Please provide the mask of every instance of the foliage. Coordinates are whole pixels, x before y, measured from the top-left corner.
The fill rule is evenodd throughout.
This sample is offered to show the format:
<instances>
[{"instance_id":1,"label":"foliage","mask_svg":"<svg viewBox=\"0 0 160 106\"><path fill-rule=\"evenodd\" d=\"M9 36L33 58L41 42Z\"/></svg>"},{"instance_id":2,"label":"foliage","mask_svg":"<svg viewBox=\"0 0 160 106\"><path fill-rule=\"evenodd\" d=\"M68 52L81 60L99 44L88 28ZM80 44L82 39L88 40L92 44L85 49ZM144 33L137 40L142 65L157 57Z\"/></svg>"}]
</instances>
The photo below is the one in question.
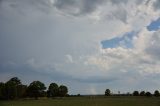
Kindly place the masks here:
<instances>
[{"instance_id":1,"label":"foliage","mask_svg":"<svg viewBox=\"0 0 160 106\"><path fill-rule=\"evenodd\" d=\"M38 97L44 97L48 96L49 97L58 97L71 96L67 94L68 92L68 88L66 86L62 85L58 86L59 85L55 83L51 83L48 88L47 92L44 90L46 89L45 84L39 81L33 81L27 88L27 85L24 85L22 84L20 79L16 77L14 77L5 83L1 82L0 83L0 100L5 99L15 99L24 98L29 96L30 97L35 97L33 98L38 99ZM112 96L144 96L148 96L148 97L152 96L152 94L149 92L142 91L139 93L138 91L134 91L132 95L128 92L127 94L112 94ZM106 89L105 91L105 95L110 97L111 93L110 89ZM160 96L160 94L158 90L156 90L153 95L155 96L157 97ZM81 95L79 94L75 96L79 97L77 96L81 97Z\"/></svg>"},{"instance_id":2,"label":"foliage","mask_svg":"<svg viewBox=\"0 0 160 106\"><path fill-rule=\"evenodd\" d=\"M59 89L57 84L55 83L51 83L49 86L47 93L48 97L54 97L58 96L58 93Z\"/></svg>"},{"instance_id":3,"label":"foliage","mask_svg":"<svg viewBox=\"0 0 160 106\"><path fill-rule=\"evenodd\" d=\"M6 98L5 94L6 96L5 83L1 82L0 82L0 99L5 99Z\"/></svg>"},{"instance_id":4,"label":"foliage","mask_svg":"<svg viewBox=\"0 0 160 106\"><path fill-rule=\"evenodd\" d=\"M17 87L18 91L18 96L19 98L23 98L27 96L27 92L26 94L27 89L27 85L20 85Z\"/></svg>"},{"instance_id":5,"label":"foliage","mask_svg":"<svg viewBox=\"0 0 160 106\"><path fill-rule=\"evenodd\" d=\"M149 92L145 92L147 93L145 94L147 97L151 97L153 95Z\"/></svg>"},{"instance_id":6,"label":"foliage","mask_svg":"<svg viewBox=\"0 0 160 106\"><path fill-rule=\"evenodd\" d=\"M59 94L58 92L59 96L63 97L67 95L68 91L68 88L66 86L62 85L58 88Z\"/></svg>"},{"instance_id":7,"label":"foliage","mask_svg":"<svg viewBox=\"0 0 160 106\"><path fill-rule=\"evenodd\" d=\"M46 88L44 84L45 83L43 83L39 81L33 81L33 82L29 84L31 85L29 85L27 90L30 97L35 97L35 99L39 99L37 98L43 93Z\"/></svg>"},{"instance_id":8,"label":"foliage","mask_svg":"<svg viewBox=\"0 0 160 106\"><path fill-rule=\"evenodd\" d=\"M7 82L13 82L15 84L13 85L19 86L17 85L21 85L21 81L20 80L18 77L14 77L12 78Z\"/></svg>"},{"instance_id":9,"label":"foliage","mask_svg":"<svg viewBox=\"0 0 160 106\"><path fill-rule=\"evenodd\" d=\"M134 91L133 94L133 96L139 96L139 92L138 91Z\"/></svg>"},{"instance_id":10,"label":"foliage","mask_svg":"<svg viewBox=\"0 0 160 106\"><path fill-rule=\"evenodd\" d=\"M5 83L1 82L0 83L0 100L8 99L8 100L12 99L16 99L28 97L35 97L33 98L38 99L38 97L46 97L46 96L50 97L54 97L61 96L61 97L66 96L68 92L68 88L66 86L62 85L59 88L58 85L55 83L51 83L49 87L47 92L43 90L45 90L46 89L45 84L39 81L33 81L29 86L25 85L22 84L20 79L18 77L14 77L12 78Z\"/></svg>"},{"instance_id":11,"label":"foliage","mask_svg":"<svg viewBox=\"0 0 160 106\"><path fill-rule=\"evenodd\" d=\"M141 96L145 96L145 91L141 91L139 95Z\"/></svg>"},{"instance_id":12,"label":"foliage","mask_svg":"<svg viewBox=\"0 0 160 106\"><path fill-rule=\"evenodd\" d=\"M159 91L157 90L155 90L154 95L154 96L159 97L160 95Z\"/></svg>"},{"instance_id":13,"label":"foliage","mask_svg":"<svg viewBox=\"0 0 160 106\"><path fill-rule=\"evenodd\" d=\"M105 94L106 96L110 96L111 94L111 93L110 89L106 89Z\"/></svg>"},{"instance_id":14,"label":"foliage","mask_svg":"<svg viewBox=\"0 0 160 106\"><path fill-rule=\"evenodd\" d=\"M12 78L8 81L5 83L5 88L4 97L7 99L17 99L23 97L24 97L27 87L26 85L22 85L22 84L19 78L15 77Z\"/></svg>"}]
</instances>

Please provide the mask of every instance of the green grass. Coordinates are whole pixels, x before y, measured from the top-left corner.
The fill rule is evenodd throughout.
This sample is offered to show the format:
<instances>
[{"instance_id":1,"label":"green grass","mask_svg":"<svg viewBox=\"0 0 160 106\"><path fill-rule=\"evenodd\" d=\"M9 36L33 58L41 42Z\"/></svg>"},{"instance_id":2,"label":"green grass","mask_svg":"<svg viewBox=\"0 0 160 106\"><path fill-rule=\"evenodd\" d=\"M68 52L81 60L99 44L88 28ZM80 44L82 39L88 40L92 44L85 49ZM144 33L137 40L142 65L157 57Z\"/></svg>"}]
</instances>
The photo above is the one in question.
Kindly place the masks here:
<instances>
[{"instance_id":1,"label":"green grass","mask_svg":"<svg viewBox=\"0 0 160 106\"><path fill-rule=\"evenodd\" d=\"M6 101L0 101L0 106L160 106L160 98L152 97L67 97L69 98L57 99L48 99L30 100L24 100Z\"/></svg>"}]
</instances>

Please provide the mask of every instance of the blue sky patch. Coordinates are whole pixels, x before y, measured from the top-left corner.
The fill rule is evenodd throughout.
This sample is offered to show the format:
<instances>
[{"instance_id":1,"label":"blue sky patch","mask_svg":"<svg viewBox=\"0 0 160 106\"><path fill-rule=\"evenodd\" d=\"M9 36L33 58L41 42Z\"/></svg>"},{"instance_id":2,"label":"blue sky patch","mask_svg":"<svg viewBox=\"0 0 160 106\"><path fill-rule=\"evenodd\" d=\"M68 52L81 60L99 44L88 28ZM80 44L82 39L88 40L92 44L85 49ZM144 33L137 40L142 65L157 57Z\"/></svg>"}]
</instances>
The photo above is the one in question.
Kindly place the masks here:
<instances>
[{"instance_id":1,"label":"blue sky patch","mask_svg":"<svg viewBox=\"0 0 160 106\"><path fill-rule=\"evenodd\" d=\"M147 29L150 31L158 31L156 30L160 29L160 18L159 18L156 20L151 22L150 25L147 26Z\"/></svg>"},{"instance_id":2,"label":"blue sky patch","mask_svg":"<svg viewBox=\"0 0 160 106\"><path fill-rule=\"evenodd\" d=\"M132 41L133 37L137 34L133 31L132 32L128 32L123 35L122 37L118 37L111 39L102 41L101 43L103 48L115 48L120 46L126 48L133 48L133 44Z\"/></svg>"}]
</instances>

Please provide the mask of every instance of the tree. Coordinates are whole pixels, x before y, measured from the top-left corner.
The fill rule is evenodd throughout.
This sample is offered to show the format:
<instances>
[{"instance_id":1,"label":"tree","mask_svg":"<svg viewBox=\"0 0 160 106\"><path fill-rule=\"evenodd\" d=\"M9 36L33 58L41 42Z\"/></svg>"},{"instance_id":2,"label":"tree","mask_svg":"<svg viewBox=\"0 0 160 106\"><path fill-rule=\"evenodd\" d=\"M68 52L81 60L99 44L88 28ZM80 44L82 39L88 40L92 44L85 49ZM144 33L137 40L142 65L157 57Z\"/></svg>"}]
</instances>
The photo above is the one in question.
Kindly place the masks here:
<instances>
[{"instance_id":1,"label":"tree","mask_svg":"<svg viewBox=\"0 0 160 106\"><path fill-rule=\"evenodd\" d=\"M16 86L21 85L21 82L19 78L18 77L14 77L9 80L9 81L13 82Z\"/></svg>"},{"instance_id":2,"label":"tree","mask_svg":"<svg viewBox=\"0 0 160 106\"><path fill-rule=\"evenodd\" d=\"M155 96L157 97L160 96L160 94L158 90L155 90L154 95Z\"/></svg>"},{"instance_id":3,"label":"tree","mask_svg":"<svg viewBox=\"0 0 160 106\"><path fill-rule=\"evenodd\" d=\"M139 96L139 92L138 91L134 91L133 94L133 96Z\"/></svg>"},{"instance_id":4,"label":"tree","mask_svg":"<svg viewBox=\"0 0 160 106\"><path fill-rule=\"evenodd\" d=\"M145 91L141 91L139 95L141 96L145 96Z\"/></svg>"},{"instance_id":5,"label":"tree","mask_svg":"<svg viewBox=\"0 0 160 106\"><path fill-rule=\"evenodd\" d=\"M18 85L17 90L18 88L18 97L21 98L28 96L27 95L27 85Z\"/></svg>"},{"instance_id":6,"label":"tree","mask_svg":"<svg viewBox=\"0 0 160 106\"><path fill-rule=\"evenodd\" d=\"M59 89L57 84L55 83L51 83L49 86L47 93L48 97L54 97L58 96L58 93Z\"/></svg>"},{"instance_id":7,"label":"tree","mask_svg":"<svg viewBox=\"0 0 160 106\"><path fill-rule=\"evenodd\" d=\"M149 97L153 95L149 92L145 92L147 93L145 94L148 98Z\"/></svg>"},{"instance_id":8,"label":"tree","mask_svg":"<svg viewBox=\"0 0 160 106\"><path fill-rule=\"evenodd\" d=\"M19 94L21 90L22 89L19 89L21 85L22 87L22 84L19 78L18 77L14 77L12 78L8 81L5 83L6 94L6 98L9 99L15 99L20 97L22 95Z\"/></svg>"},{"instance_id":9,"label":"tree","mask_svg":"<svg viewBox=\"0 0 160 106\"><path fill-rule=\"evenodd\" d=\"M31 83L30 84L28 87L28 92L30 97L35 97L33 98L38 99L39 96L43 93L46 88L44 84L45 83L43 83L39 81L34 81Z\"/></svg>"},{"instance_id":10,"label":"tree","mask_svg":"<svg viewBox=\"0 0 160 106\"><path fill-rule=\"evenodd\" d=\"M15 83L13 81L9 81L5 83L6 94L6 98L9 99L15 99L17 95L17 91Z\"/></svg>"},{"instance_id":11,"label":"tree","mask_svg":"<svg viewBox=\"0 0 160 106\"><path fill-rule=\"evenodd\" d=\"M111 94L111 93L110 89L106 89L105 94L106 96L110 96Z\"/></svg>"},{"instance_id":12,"label":"tree","mask_svg":"<svg viewBox=\"0 0 160 106\"><path fill-rule=\"evenodd\" d=\"M25 96L26 95L27 85L23 85L21 82L21 81L18 77L14 77L9 80L9 81L14 83L15 84L16 94L16 98L20 98Z\"/></svg>"},{"instance_id":13,"label":"tree","mask_svg":"<svg viewBox=\"0 0 160 106\"><path fill-rule=\"evenodd\" d=\"M62 85L58 88L59 93L58 91L59 96L63 97L67 95L68 91L68 88L66 86Z\"/></svg>"},{"instance_id":14,"label":"tree","mask_svg":"<svg viewBox=\"0 0 160 106\"><path fill-rule=\"evenodd\" d=\"M0 99L5 99L6 97L5 84L6 83L0 82Z\"/></svg>"}]
</instances>

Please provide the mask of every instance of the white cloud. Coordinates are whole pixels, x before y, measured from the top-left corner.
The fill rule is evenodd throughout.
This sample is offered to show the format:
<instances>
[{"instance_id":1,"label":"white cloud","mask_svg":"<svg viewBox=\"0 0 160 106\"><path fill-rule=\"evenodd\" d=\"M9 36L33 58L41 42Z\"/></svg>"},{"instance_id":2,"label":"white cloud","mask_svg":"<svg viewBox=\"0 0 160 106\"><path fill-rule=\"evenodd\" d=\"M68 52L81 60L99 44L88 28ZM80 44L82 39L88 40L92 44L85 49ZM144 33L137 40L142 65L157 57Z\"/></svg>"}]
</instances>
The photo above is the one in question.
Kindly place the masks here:
<instances>
[{"instance_id":1,"label":"white cloud","mask_svg":"<svg viewBox=\"0 0 160 106\"><path fill-rule=\"evenodd\" d=\"M29 65L32 67L34 71L53 74L58 75L67 79L82 82L102 82L113 81L121 83L125 80L129 79L128 83L136 81L135 76L148 76L149 74L160 73L158 69L159 64L159 56L158 56L160 47L158 46L159 38L159 32L149 32L145 27L154 20L159 17L159 10L154 8L154 0L149 1L147 0L142 1L136 0L112 0L108 1L102 0L55 0L57 1L49 0L15 0L11 1L7 0L2 0L0 6L0 22L2 22L0 32L0 47L1 51L0 58L0 63L7 61L14 61L18 64L25 63L25 65L27 60ZM131 32L132 30L140 33L133 39L134 48L129 49L121 47L102 49L102 45L100 43L102 40L109 39L121 36L127 32ZM94 88L89 90L93 93L99 92Z\"/></svg>"},{"instance_id":2,"label":"white cloud","mask_svg":"<svg viewBox=\"0 0 160 106\"><path fill-rule=\"evenodd\" d=\"M66 62L69 63L73 63L73 59L71 55L67 54L66 57Z\"/></svg>"},{"instance_id":3,"label":"white cloud","mask_svg":"<svg viewBox=\"0 0 160 106\"><path fill-rule=\"evenodd\" d=\"M159 35L160 31L160 30L159 30L155 32L150 36L149 41L148 43L147 41L147 48L145 48L145 50L150 56L151 54L151 57L155 60L159 60L160 58L159 53L160 55L160 44L159 46L160 38L160 33Z\"/></svg>"},{"instance_id":4,"label":"white cloud","mask_svg":"<svg viewBox=\"0 0 160 106\"><path fill-rule=\"evenodd\" d=\"M158 46L159 38L159 31L155 32L150 32L145 29L138 33L138 37L134 42L134 48L132 49L128 49L120 47L114 48L109 48L103 49L101 50L101 54L91 56L88 60L88 64L90 64L95 65L104 70L107 72L111 72L111 73L115 71L117 72L121 70L125 70L125 72L129 72L129 73L133 71L138 73L142 75L148 75L152 73L160 73L159 69L158 71L158 66L160 65L159 58L159 51L160 47Z\"/></svg>"}]
</instances>

